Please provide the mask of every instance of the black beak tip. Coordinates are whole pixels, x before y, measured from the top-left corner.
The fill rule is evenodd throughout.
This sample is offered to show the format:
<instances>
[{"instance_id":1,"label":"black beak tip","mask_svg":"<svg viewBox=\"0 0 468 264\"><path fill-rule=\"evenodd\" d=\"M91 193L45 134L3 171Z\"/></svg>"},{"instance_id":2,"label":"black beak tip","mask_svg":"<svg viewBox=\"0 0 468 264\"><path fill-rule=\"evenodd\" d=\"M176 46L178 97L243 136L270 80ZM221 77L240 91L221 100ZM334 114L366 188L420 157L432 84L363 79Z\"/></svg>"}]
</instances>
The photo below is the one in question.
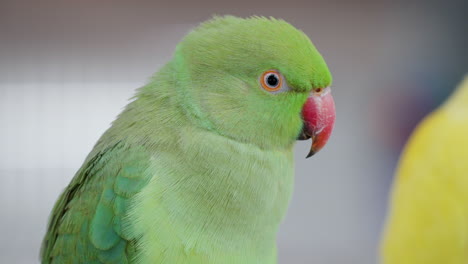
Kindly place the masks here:
<instances>
[{"instance_id":1,"label":"black beak tip","mask_svg":"<svg viewBox=\"0 0 468 264\"><path fill-rule=\"evenodd\" d=\"M306 157L306 159L312 156L316 153L316 150L315 152L312 148L309 153Z\"/></svg>"}]
</instances>

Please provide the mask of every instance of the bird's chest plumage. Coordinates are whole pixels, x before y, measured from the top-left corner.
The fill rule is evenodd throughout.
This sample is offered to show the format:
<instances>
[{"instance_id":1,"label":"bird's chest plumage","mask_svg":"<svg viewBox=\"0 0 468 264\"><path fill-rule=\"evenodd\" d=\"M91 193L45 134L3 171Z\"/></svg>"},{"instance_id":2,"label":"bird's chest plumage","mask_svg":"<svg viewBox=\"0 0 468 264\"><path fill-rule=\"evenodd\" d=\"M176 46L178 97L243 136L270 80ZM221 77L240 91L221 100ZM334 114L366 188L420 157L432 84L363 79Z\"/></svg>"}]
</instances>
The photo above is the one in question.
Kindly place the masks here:
<instances>
[{"instance_id":1,"label":"bird's chest plumage","mask_svg":"<svg viewBox=\"0 0 468 264\"><path fill-rule=\"evenodd\" d=\"M292 152L264 151L254 147L224 142L224 149L211 148L211 151L192 152L192 157L188 161L184 155L162 154L153 157L152 164L154 175L151 181L135 200L133 214L137 219L133 227L137 233L142 233L142 245L141 262L172 258L168 263L274 263L276 258L276 232L287 208L292 191L293 175Z\"/></svg>"}]
</instances>

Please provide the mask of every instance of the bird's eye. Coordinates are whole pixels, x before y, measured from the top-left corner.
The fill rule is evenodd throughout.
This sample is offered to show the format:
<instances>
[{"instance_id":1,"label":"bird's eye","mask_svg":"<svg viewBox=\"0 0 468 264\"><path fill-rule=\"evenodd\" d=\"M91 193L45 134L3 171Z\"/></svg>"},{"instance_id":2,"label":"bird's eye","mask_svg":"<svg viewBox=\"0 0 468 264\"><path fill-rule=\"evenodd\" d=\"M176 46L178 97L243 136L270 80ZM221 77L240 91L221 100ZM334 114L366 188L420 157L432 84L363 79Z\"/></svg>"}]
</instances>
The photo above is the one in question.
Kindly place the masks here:
<instances>
[{"instance_id":1,"label":"bird's eye","mask_svg":"<svg viewBox=\"0 0 468 264\"><path fill-rule=\"evenodd\" d=\"M263 89L270 92L274 92L278 91L282 88L283 84L283 80L282 76L278 71L274 70L270 70L263 73L260 79L260 83L261 83Z\"/></svg>"}]
</instances>

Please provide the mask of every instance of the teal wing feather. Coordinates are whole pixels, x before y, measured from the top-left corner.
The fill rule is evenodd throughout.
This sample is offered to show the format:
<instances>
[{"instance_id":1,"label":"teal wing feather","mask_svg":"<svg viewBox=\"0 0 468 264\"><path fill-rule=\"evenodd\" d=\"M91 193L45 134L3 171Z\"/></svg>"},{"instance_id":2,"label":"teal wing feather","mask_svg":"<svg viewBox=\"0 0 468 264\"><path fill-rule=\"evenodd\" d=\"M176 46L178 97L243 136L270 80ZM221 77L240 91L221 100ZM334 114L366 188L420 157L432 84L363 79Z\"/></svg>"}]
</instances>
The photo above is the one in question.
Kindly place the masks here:
<instances>
[{"instance_id":1,"label":"teal wing feather","mask_svg":"<svg viewBox=\"0 0 468 264\"><path fill-rule=\"evenodd\" d=\"M120 142L98 152L88 159L62 194L56 203L51 216L47 233L43 242L41 253L42 263L128 263L131 259L134 251L137 238L133 236L126 228L125 218L131 197L140 191L148 182L151 176L148 172L149 156L143 147L129 147Z\"/></svg>"}]
</instances>

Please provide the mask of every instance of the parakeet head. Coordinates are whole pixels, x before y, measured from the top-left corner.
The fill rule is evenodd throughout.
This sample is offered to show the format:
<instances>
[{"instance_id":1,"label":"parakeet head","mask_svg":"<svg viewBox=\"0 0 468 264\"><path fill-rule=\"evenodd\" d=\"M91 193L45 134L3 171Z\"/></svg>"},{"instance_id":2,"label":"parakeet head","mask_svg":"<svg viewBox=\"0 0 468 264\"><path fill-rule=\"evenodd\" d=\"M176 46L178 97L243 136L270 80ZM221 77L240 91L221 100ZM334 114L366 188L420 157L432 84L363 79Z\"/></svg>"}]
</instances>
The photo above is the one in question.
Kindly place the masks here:
<instances>
[{"instance_id":1,"label":"parakeet head","mask_svg":"<svg viewBox=\"0 0 468 264\"><path fill-rule=\"evenodd\" d=\"M191 119L199 125L229 138L249 144L254 144L264 149L279 149L290 148L296 139L314 139L309 157L323 147L331 134L335 118L334 104L329 88L332 78L325 61L305 34L284 21L271 18L255 17L244 19L228 16L215 18L201 25L189 34L185 38L177 47L174 60L178 68L179 92L187 106L186 110Z\"/></svg>"}]
</instances>

